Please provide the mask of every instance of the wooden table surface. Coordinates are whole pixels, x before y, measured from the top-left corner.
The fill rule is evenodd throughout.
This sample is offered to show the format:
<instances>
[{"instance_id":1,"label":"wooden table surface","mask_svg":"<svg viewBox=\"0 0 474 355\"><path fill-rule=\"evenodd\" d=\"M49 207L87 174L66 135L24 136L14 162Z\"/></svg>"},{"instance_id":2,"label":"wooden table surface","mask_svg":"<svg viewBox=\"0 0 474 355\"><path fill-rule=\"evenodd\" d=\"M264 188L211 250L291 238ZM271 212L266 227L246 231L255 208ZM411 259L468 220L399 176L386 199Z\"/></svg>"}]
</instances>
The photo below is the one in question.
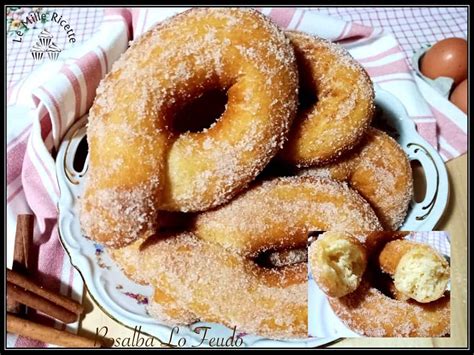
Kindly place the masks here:
<instances>
[{"instance_id":1,"label":"wooden table surface","mask_svg":"<svg viewBox=\"0 0 474 355\"><path fill-rule=\"evenodd\" d=\"M435 230L444 230L449 232L451 236L451 282L452 286L451 313L451 336L447 338L360 338L344 339L330 345L330 347L467 347L467 341L467 220L467 155L464 155L447 163L450 185L450 197L445 213ZM107 337L117 340L126 337L132 337L134 331L111 319L96 305L87 292L85 292L84 302L88 312L81 321L79 333L86 336L94 336L98 327L102 328L101 333L102 335L107 327ZM167 341L169 339L161 339Z\"/></svg>"}]
</instances>

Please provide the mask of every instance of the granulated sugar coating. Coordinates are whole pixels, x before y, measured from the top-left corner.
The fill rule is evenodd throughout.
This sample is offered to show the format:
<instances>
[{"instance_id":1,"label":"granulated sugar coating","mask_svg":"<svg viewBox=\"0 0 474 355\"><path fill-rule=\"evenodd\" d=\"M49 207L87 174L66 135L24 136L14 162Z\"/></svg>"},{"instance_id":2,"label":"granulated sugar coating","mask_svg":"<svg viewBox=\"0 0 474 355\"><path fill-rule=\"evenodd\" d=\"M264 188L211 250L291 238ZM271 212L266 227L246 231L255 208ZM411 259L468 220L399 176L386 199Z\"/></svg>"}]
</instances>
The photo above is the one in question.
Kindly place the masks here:
<instances>
[{"instance_id":1,"label":"granulated sugar coating","mask_svg":"<svg viewBox=\"0 0 474 355\"><path fill-rule=\"evenodd\" d=\"M407 155L394 139L385 133L374 128L370 128L358 147L336 162L318 167L302 170L298 175L307 176L326 177L342 181L346 181L370 203L385 229L390 230L397 230L405 219L408 208L413 195L413 183L412 170Z\"/></svg>"},{"instance_id":2,"label":"granulated sugar coating","mask_svg":"<svg viewBox=\"0 0 474 355\"><path fill-rule=\"evenodd\" d=\"M390 298L371 285L366 276L356 291L344 297L338 298L328 298L331 306L338 317L350 328L359 334L374 337L441 337L450 334L450 295L448 291L444 297L434 302L423 304L412 301L401 301Z\"/></svg>"},{"instance_id":3,"label":"granulated sugar coating","mask_svg":"<svg viewBox=\"0 0 474 355\"><path fill-rule=\"evenodd\" d=\"M355 61L343 47L323 39L307 34L291 31L286 33L294 46L300 75L302 97L302 101L309 99L316 102L310 102L300 107L297 119L291 129L288 141L279 156L285 162L298 166L309 166L333 160L354 146L363 135L370 123L375 109L374 102L374 92L371 80L360 64Z\"/></svg>"},{"instance_id":4,"label":"granulated sugar coating","mask_svg":"<svg viewBox=\"0 0 474 355\"><path fill-rule=\"evenodd\" d=\"M223 248L216 244L201 240L189 232L165 237L153 237L142 243L137 242L124 248L112 250L112 256L129 276L140 283L145 280L155 288L155 294L149 310L151 314L172 324L188 324L190 320L197 320L220 323L232 327L236 326L238 331L274 338L307 338L307 263L300 263L276 269L270 269L259 267L248 257Z\"/></svg>"},{"instance_id":5,"label":"granulated sugar coating","mask_svg":"<svg viewBox=\"0 0 474 355\"><path fill-rule=\"evenodd\" d=\"M298 78L294 51L287 37L268 19L255 10L215 8L203 8L186 11L158 25L136 40L114 65L111 71L100 84L94 104L90 111L87 135L90 153L89 168L81 216L82 227L85 233L93 239L113 247L122 246L141 236L152 235L158 210L186 211L202 211L226 202L253 180L282 146L297 110ZM213 89L227 89L228 102L226 109L218 121L204 132L177 134L170 129L174 114L184 105Z\"/></svg>"},{"instance_id":6,"label":"granulated sugar coating","mask_svg":"<svg viewBox=\"0 0 474 355\"><path fill-rule=\"evenodd\" d=\"M275 249L286 249L306 245L309 231L340 230L338 231L383 230L378 219L369 204L345 183L323 178L307 177L296 177L278 178L263 182L254 186L227 204L217 209L199 214L196 218L194 233L200 238L220 244L225 247L253 254L260 252L271 246Z\"/></svg>"}]
</instances>

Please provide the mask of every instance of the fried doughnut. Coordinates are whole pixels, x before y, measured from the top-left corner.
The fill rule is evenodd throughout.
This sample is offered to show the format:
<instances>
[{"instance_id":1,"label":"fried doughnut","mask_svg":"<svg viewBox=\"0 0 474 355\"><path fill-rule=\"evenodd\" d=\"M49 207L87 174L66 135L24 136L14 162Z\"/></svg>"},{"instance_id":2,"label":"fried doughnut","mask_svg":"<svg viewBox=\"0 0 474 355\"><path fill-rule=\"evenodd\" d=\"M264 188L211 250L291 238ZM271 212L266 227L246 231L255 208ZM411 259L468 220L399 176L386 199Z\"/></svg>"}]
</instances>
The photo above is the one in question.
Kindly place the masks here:
<instances>
[{"instance_id":1,"label":"fried doughnut","mask_svg":"<svg viewBox=\"0 0 474 355\"><path fill-rule=\"evenodd\" d=\"M340 232L328 231L319 236L309 247L308 251L311 270L313 277L315 281L323 292L332 297L342 297L356 290L360 283L362 276L365 271L367 264L367 255L366 250L359 240L347 233Z\"/></svg>"},{"instance_id":2,"label":"fried doughnut","mask_svg":"<svg viewBox=\"0 0 474 355\"><path fill-rule=\"evenodd\" d=\"M300 263L276 269L268 269L259 266L247 256L223 248L219 245L201 240L189 232L165 237L152 237L141 244L137 242L124 248L112 250L112 255L128 276L139 282L149 282L155 289L154 299L149 309L150 313L157 318L175 324L189 324L190 320L197 320L221 323L247 333L257 334L273 338L292 338L307 337L307 263Z\"/></svg>"},{"instance_id":3,"label":"fried doughnut","mask_svg":"<svg viewBox=\"0 0 474 355\"><path fill-rule=\"evenodd\" d=\"M302 170L299 174L305 176L329 177L341 181L346 181L370 203L385 229L390 230L397 230L404 221L413 193L413 181L411 167L406 154L396 141L385 133L374 128L370 128L359 146L341 160L324 166L306 169Z\"/></svg>"},{"instance_id":4,"label":"fried doughnut","mask_svg":"<svg viewBox=\"0 0 474 355\"><path fill-rule=\"evenodd\" d=\"M279 157L285 162L298 166L309 166L333 160L354 146L361 138L371 122L375 110L374 101L374 92L371 80L360 64L356 62L344 48L328 41L305 33L291 31L286 33L294 47L297 60L300 79L300 106L297 118L290 131L289 139Z\"/></svg>"},{"instance_id":5,"label":"fried doughnut","mask_svg":"<svg viewBox=\"0 0 474 355\"><path fill-rule=\"evenodd\" d=\"M450 276L450 270L448 262L435 249L428 245L405 240L398 240L389 243L383 248L378 258L381 269L393 277L395 288L401 293L422 303L431 302L440 298L444 295Z\"/></svg>"},{"instance_id":6,"label":"fried doughnut","mask_svg":"<svg viewBox=\"0 0 474 355\"><path fill-rule=\"evenodd\" d=\"M89 166L81 210L81 223L84 233L97 241L113 247L125 246L138 238L150 236L156 228L158 210L181 211L202 211L226 202L252 181L282 146L297 109L298 76L293 48L285 35L268 19L253 9L196 8L180 14L158 25L139 38L114 65L111 71L100 84L95 101L90 111L87 135L89 147ZM171 130L173 118L177 111L191 101L216 88L227 90L228 102L224 112L215 124L201 132L177 134Z\"/></svg>"},{"instance_id":7,"label":"fried doughnut","mask_svg":"<svg viewBox=\"0 0 474 355\"><path fill-rule=\"evenodd\" d=\"M449 293L444 297L434 302L421 304L412 300L406 301L398 301L387 296L373 286L366 273L362 279L360 286L353 292L341 298L328 298L330 304L336 315L350 328L359 334L374 337L440 337L450 334L450 298Z\"/></svg>"},{"instance_id":8,"label":"fried doughnut","mask_svg":"<svg viewBox=\"0 0 474 355\"><path fill-rule=\"evenodd\" d=\"M375 214L367 202L344 183L322 178L293 176L276 178L259 183L237 197L229 203L214 210L201 213L196 217L193 231L199 238L220 244L226 248L244 252L253 255L263 251L270 246L275 249L289 249L307 245L308 232L313 231L338 230L343 231L374 230L381 230L382 228Z\"/></svg>"}]
</instances>

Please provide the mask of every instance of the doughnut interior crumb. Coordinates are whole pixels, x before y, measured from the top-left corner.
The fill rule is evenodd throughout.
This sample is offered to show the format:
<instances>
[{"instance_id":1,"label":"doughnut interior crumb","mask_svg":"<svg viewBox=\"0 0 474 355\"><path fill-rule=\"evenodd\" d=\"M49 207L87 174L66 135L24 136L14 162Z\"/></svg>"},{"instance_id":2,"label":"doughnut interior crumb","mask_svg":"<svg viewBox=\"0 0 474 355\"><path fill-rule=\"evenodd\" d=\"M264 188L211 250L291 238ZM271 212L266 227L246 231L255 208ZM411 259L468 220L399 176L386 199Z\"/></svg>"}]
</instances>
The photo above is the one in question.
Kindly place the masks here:
<instances>
[{"instance_id":1,"label":"doughnut interior crumb","mask_svg":"<svg viewBox=\"0 0 474 355\"><path fill-rule=\"evenodd\" d=\"M320 273L319 278L322 284L326 283L331 286L326 288L325 292L332 297L341 297L354 291L358 286L366 266L366 256L363 249L350 239L348 239L338 233L327 234L319 241L319 245L317 253L315 270Z\"/></svg>"},{"instance_id":2,"label":"doughnut interior crumb","mask_svg":"<svg viewBox=\"0 0 474 355\"><path fill-rule=\"evenodd\" d=\"M449 282L450 272L449 266L445 259L434 251L418 248L414 248L408 252L401 258L394 275L394 282L396 289L419 302L425 303L433 301L441 297L444 293Z\"/></svg>"}]
</instances>

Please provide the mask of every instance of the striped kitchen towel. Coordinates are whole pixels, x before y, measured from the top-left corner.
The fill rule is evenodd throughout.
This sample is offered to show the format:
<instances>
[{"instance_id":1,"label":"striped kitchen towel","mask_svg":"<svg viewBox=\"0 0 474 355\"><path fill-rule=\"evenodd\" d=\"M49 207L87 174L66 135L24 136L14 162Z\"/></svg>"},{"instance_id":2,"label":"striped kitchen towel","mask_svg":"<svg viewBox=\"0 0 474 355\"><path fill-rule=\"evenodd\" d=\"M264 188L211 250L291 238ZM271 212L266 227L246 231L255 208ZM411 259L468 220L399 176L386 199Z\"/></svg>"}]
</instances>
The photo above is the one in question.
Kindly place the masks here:
<instances>
[{"instance_id":1,"label":"striped kitchen towel","mask_svg":"<svg viewBox=\"0 0 474 355\"><path fill-rule=\"evenodd\" d=\"M79 274L72 266L59 241L57 225L57 204L60 194L56 178L54 157L62 138L69 127L89 110L95 96L96 89L100 81L110 69L112 64L126 49L131 38L131 16L129 11L118 9L108 9L103 24L97 34L84 44L61 53L58 61L48 61L38 67L8 93L7 124L7 265L11 266L12 262L17 215L23 213L33 213L35 217L34 242L30 253L36 261L37 269L30 272L46 286L81 301L83 293L83 283ZM8 333L7 347L44 347L50 345ZM66 326L71 331L77 330L78 323ZM62 329L67 328L62 324L49 322ZM33 314L32 319L42 320L37 315Z\"/></svg>"}]
</instances>

